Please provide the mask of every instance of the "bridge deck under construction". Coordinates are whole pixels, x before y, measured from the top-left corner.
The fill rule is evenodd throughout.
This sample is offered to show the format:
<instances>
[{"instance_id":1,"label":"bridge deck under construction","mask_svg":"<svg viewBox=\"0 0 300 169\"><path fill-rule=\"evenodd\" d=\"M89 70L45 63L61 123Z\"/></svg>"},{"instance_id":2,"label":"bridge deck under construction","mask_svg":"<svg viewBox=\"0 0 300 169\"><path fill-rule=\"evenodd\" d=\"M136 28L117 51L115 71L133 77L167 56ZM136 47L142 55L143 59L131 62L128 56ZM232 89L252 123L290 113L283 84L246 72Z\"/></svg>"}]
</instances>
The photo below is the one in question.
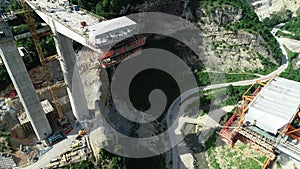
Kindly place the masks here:
<instances>
[{"instance_id":1,"label":"bridge deck under construction","mask_svg":"<svg viewBox=\"0 0 300 169\"><path fill-rule=\"evenodd\" d=\"M136 29L137 23L125 16L120 17L108 20L103 17L90 13L90 12L71 4L67 1L41 0L31 1L27 0L27 2L31 8L35 10L40 17L53 29L82 44L98 52L102 52L100 48L125 39L132 36Z\"/></svg>"}]
</instances>

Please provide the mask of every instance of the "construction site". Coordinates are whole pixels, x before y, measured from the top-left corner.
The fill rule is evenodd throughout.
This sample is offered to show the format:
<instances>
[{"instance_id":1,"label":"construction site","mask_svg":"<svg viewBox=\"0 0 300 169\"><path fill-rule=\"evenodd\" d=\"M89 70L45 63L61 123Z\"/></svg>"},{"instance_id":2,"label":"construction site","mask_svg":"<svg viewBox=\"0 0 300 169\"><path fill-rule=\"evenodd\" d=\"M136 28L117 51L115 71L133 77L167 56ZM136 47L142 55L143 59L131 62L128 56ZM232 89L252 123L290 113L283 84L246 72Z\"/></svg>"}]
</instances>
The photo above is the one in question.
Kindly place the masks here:
<instances>
[{"instance_id":1,"label":"construction site","mask_svg":"<svg viewBox=\"0 0 300 169\"><path fill-rule=\"evenodd\" d=\"M44 168L48 169L49 168L56 168L61 167L75 163L88 160L88 159L92 158L93 154L92 153L90 144L87 136L84 136L79 139L74 140L70 146L64 150L56 157L50 160L50 163L45 166Z\"/></svg>"},{"instance_id":2,"label":"construction site","mask_svg":"<svg viewBox=\"0 0 300 169\"><path fill-rule=\"evenodd\" d=\"M254 84L246 91L242 97L242 101L241 105L230 119L226 123L220 132L220 138L232 147L233 147L237 141L240 141L263 154L267 158L263 164L257 160L253 159L260 163L263 169L270 168L275 161L279 156L288 158L298 163L300 159L300 151L299 143L300 135L299 131L300 99L299 95L300 83L278 77L276 77L264 83L262 82L258 82Z\"/></svg>"},{"instance_id":3,"label":"construction site","mask_svg":"<svg viewBox=\"0 0 300 169\"><path fill-rule=\"evenodd\" d=\"M129 18L124 16L108 20L103 17L91 13L75 5L70 4L68 0L18 0L23 9L17 12L1 13L0 24L0 46L1 64L5 65L13 85L2 96L0 100L0 111L1 131L3 136L10 137L10 145L4 145L0 157L0 168L26 167L31 168L57 168L93 158L97 159L98 147L94 145L89 136L91 126L86 122L95 116L95 102L92 93L96 93L99 100L109 109L109 75L104 70L116 66L123 61L133 58L141 54L142 48L147 43L147 37L142 35L135 35L138 26L136 22ZM258 81L254 84L244 93L241 103L234 114L222 127L219 137L233 148L238 140L264 155L266 159L264 163L259 162L263 169L271 168L274 162L281 156L299 163L300 159L300 83L275 76L266 82ZM41 66L35 69L29 75L22 58L31 53L23 47L17 47L15 41L25 37L32 37ZM29 32L14 36L7 21L16 19L16 13L23 13L28 26ZM101 79L101 85L85 89L85 84L80 80L82 72L88 74L90 70L99 74L105 74L105 78ZM41 36L53 36L57 54L50 56L44 55L40 41ZM90 56L96 55L96 58L86 57L88 61L84 63L78 61L73 45L75 41L91 51ZM31 16L34 11L44 22L45 27L36 29L35 19ZM2 9L8 6L7 1L0 1ZM74 79L78 80L74 84Z\"/></svg>"},{"instance_id":4,"label":"construction site","mask_svg":"<svg viewBox=\"0 0 300 169\"><path fill-rule=\"evenodd\" d=\"M41 156L49 151L52 151L53 145L59 142L63 142L56 157L47 157L38 168L42 167L49 168L55 168L60 167L88 159L94 157L87 133L88 133L88 126L82 126L79 122L91 118L90 111L88 107L86 97L82 94L74 94L73 83L73 76L78 77L80 72L84 72L93 64L97 65L99 69L113 66L125 60L140 54L141 48L146 42L146 38L142 36L133 36L136 28L136 23L132 20L126 17L121 17L109 20L91 13L74 5L70 4L68 0L51 1L47 0L33 1L19 0L18 2L22 9L16 12L12 11L8 13L1 13L0 24L0 44L1 64L5 65L13 84L2 96L1 101L1 125L10 134L10 143L14 150L13 157L4 155L0 162L0 166L6 168L14 167L18 166L25 167L38 161ZM31 37L34 42L34 44L42 67L33 69L29 75L23 62L22 57L27 54L31 54L24 48L16 47L15 41L25 37ZM87 63L79 66L79 71L74 71L76 66L76 58L73 46L73 41L76 41L99 54L93 63ZM14 36L11 31L7 21L16 19L16 13L23 13L30 32ZM57 54L50 56L44 56L40 42L40 37L50 36L54 37ZM36 28L35 21L32 16L31 12L34 12L45 21L45 27L41 29ZM1 1L1 7L5 9L10 3L6 1ZM81 84L76 84L76 87L83 88ZM117 42L120 42L116 45L111 45Z\"/></svg>"}]
</instances>

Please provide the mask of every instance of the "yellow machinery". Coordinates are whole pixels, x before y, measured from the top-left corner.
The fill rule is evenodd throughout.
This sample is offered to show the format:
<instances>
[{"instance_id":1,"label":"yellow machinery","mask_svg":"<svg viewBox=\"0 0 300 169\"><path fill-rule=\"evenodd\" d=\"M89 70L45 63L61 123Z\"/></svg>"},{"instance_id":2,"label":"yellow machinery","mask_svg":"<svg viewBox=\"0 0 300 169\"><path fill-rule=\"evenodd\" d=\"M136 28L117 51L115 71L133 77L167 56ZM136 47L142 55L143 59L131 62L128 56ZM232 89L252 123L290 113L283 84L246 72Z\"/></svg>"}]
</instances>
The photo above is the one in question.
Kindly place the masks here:
<instances>
[{"instance_id":1,"label":"yellow machinery","mask_svg":"<svg viewBox=\"0 0 300 169\"><path fill-rule=\"evenodd\" d=\"M72 157L79 155L78 154L78 152L73 152L69 155Z\"/></svg>"},{"instance_id":2,"label":"yellow machinery","mask_svg":"<svg viewBox=\"0 0 300 169\"><path fill-rule=\"evenodd\" d=\"M85 135L87 133L88 129L86 128L84 129L82 129L78 131L78 135Z\"/></svg>"},{"instance_id":3,"label":"yellow machinery","mask_svg":"<svg viewBox=\"0 0 300 169\"><path fill-rule=\"evenodd\" d=\"M74 149L80 146L81 145L78 141L77 143L75 143L71 145L72 149Z\"/></svg>"},{"instance_id":4,"label":"yellow machinery","mask_svg":"<svg viewBox=\"0 0 300 169\"><path fill-rule=\"evenodd\" d=\"M49 168L55 168L59 166L60 162L53 162L55 163L51 163L45 166L44 168L49 169L47 168L51 169Z\"/></svg>"},{"instance_id":5,"label":"yellow machinery","mask_svg":"<svg viewBox=\"0 0 300 169\"><path fill-rule=\"evenodd\" d=\"M30 11L28 5L27 5L25 0L21 0L21 4L23 8L23 10L27 24L36 48L41 64L43 68L44 73L46 73L47 81L49 90L55 105L57 111L59 116L59 121L60 125L63 125L67 123L67 120L63 114L62 111L60 104L58 103L58 99L55 92L55 88L52 81L51 75L47 66L47 62L53 59L57 59L58 57L58 55L56 55L45 58L43 53L42 50L41 44L39 42L40 39L38 34L37 33L35 25L35 22L30 13Z\"/></svg>"}]
</instances>

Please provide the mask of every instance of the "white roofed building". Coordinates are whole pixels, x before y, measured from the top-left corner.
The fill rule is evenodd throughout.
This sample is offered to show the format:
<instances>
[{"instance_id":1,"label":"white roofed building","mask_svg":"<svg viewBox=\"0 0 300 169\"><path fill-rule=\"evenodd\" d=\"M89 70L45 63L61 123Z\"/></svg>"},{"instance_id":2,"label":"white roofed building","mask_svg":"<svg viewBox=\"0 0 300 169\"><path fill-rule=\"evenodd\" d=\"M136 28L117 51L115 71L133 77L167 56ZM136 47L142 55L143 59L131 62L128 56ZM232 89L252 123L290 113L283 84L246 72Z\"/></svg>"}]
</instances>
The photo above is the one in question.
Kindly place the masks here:
<instances>
[{"instance_id":1,"label":"white roofed building","mask_svg":"<svg viewBox=\"0 0 300 169\"><path fill-rule=\"evenodd\" d=\"M96 48L100 46L101 45L106 45L123 40L133 35L134 34L136 29L137 23L128 18L124 16L117 18L113 19L93 25L92 25L88 27L89 33L89 44L94 45L95 45Z\"/></svg>"},{"instance_id":2,"label":"white roofed building","mask_svg":"<svg viewBox=\"0 0 300 169\"><path fill-rule=\"evenodd\" d=\"M242 97L241 105L230 119L225 124L220 133L221 139L232 146L239 140L261 152L267 159L263 164L263 168L269 168L276 159L276 156L287 157L297 162L295 163L300 165L300 83L295 81L290 80L279 77L275 77L265 83L259 81L251 86Z\"/></svg>"},{"instance_id":3,"label":"white roofed building","mask_svg":"<svg viewBox=\"0 0 300 169\"><path fill-rule=\"evenodd\" d=\"M292 121L299 111L300 103L300 83L278 77L277 77L266 85L249 105L248 111L245 115L244 119L244 123L250 122L252 124L268 132L276 135L278 131L282 130Z\"/></svg>"}]
</instances>

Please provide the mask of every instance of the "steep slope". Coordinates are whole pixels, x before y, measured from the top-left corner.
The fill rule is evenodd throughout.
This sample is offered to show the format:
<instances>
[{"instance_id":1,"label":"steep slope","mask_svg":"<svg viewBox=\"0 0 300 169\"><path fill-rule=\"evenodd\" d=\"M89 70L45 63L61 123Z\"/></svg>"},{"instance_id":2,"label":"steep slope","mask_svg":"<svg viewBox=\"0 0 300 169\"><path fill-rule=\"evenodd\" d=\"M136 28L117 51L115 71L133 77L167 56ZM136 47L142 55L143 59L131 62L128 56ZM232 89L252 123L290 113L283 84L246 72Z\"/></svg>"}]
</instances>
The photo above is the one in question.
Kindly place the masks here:
<instances>
[{"instance_id":1,"label":"steep slope","mask_svg":"<svg viewBox=\"0 0 300 169\"><path fill-rule=\"evenodd\" d=\"M260 20L263 20L264 18L269 17L274 13L285 10L289 10L293 12L294 16L295 15L297 10L300 9L300 1L296 0L247 0L253 7L258 16L259 16Z\"/></svg>"},{"instance_id":2,"label":"steep slope","mask_svg":"<svg viewBox=\"0 0 300 169\"><path fill-rule=\"evenodd\" d=\"M265 57L272 62L276 63L272 56L272 52L268 46L267 42L258 34L252 34L242 29L234 31L225 29L224 25L232 24L233 23L238 22L243 18L243 14L242 10L237 9L233 7L223 8L225 9L218 8L210 12L202 7L198 9L200 20L198 23L204 34L211 44L211 48L206 49L206 54L217 64L222 66L225 71L229 71L236 70L243 71L263 69L268 65L262 61Z\"/></svg>"}]
</instances>

